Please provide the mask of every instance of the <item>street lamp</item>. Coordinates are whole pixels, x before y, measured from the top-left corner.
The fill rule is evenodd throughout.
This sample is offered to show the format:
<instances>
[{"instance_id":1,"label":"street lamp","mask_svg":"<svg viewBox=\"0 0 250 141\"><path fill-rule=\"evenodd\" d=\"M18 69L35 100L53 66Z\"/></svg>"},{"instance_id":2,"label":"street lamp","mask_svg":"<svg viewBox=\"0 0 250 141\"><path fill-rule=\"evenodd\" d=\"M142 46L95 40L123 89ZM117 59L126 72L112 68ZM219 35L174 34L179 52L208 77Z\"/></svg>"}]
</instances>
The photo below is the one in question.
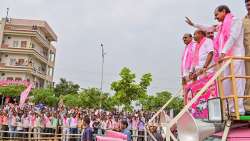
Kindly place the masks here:
<instances>
[{"instance_id":1,"label":"street lamp","mask_svg":"<svg viewBox=\"0 0 250 141\"><path fill-rule=\"evenodd\" d=\"M100 97L100 110L102 106L102 98L101 100L102 96L103 86L103 82L104 68L104 60L105 54L104 50L104 46L101 42L102 55L101 53L102 58L101 71L101 84L100 88L101 92Z\"/></svg>"},{"instance_id":2,"label":"street lamp","mask_svg":"<svg viewBox=\"0 0 250 141\"><path fill-rule=\"evenodd\" d=\"M104 60L105 54L104 50L104 46L101 42L102 55L102 59L101 72L101 85L100 89L102 92L103 88L103 81L104 67Z\"/></svg>"}]
</instances>

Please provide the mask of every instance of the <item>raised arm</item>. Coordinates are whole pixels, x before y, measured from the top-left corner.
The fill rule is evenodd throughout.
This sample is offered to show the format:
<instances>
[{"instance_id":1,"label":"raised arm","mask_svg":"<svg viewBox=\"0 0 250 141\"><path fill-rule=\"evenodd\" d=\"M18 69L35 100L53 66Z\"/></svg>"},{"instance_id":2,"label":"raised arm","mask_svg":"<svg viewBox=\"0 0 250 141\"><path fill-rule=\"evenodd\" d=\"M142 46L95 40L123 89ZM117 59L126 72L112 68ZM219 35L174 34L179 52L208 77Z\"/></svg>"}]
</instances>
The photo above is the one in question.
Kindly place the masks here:
<instances>
[{"instance_id":1,"label":"raised arm","mask_svg":"<svg viewBox=\"0 0 250 141\"><path fill-rule=\"evenodd\" d=\"M195 24L190 18L186 17L184 18L186 18L185 22L189 25L198 29L200 29L207 32L216 32L216 28L217 26L216 25L210 26L206 26L198 24Z\"/></svg>"}]
</instances>

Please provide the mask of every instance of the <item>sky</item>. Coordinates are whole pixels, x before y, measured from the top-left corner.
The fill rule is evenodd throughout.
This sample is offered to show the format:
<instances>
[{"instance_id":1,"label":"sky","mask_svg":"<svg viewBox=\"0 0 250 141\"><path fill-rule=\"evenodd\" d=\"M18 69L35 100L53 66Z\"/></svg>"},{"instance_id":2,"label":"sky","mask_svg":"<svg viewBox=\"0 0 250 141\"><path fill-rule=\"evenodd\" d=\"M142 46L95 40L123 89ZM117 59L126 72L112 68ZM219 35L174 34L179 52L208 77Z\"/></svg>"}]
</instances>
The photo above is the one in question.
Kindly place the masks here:
<instances>
[{"instance_id":1,"label":"sky","mask_svg":"<svg viewBox=\"0 0 250 141\"><path fill-rule=\"evenodd\" d=\"M129 68L137 75L137 82L143 74L150 73L154 76L148 92L150 95L165 90L175 93L180 87L180 69L181 55L184 48L182 41L182 35L185 33L193 33L194 29L188 26L184 21L186 16L190 17L194 22L208 25L217 23L214 19L213 12L216 7L221 4L226 4L237 17L242 18L246 13L244 4L244 0L1 0L0 9L0 16L5 17L6 13L6 8L10 8L9 14L11 18L46 20L56 33L59 41L55 44L57 49L55 72L54 78L57 83L61 77L79 84L83 88L95 87L100 88L101 80L101 49L100 44L103 43L105 51L104 77L103 90L112 93L110 89L110 84L119 79L119 72L124 66Z\"/></svg>"}]
</instances>

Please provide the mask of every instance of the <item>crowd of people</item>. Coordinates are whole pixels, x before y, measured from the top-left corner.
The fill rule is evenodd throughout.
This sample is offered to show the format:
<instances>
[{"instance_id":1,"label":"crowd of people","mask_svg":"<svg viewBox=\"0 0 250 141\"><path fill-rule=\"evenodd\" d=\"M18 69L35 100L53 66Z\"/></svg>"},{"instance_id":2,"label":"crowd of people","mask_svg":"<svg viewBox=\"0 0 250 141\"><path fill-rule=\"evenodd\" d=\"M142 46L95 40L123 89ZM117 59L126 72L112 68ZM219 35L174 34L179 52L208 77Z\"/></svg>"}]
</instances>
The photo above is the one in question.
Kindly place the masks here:
<instances>
[{"instance_id":1,"label":"crowd of people","mask_svg":"<svg viewBox=\"0 0 250 141\"><path fill-rule=\"evenodd\" d=\"M245 56L249 57L250 53L250 0L245 0L245 4L248 14L242 19L236 17L227 5L221 5L216 8L214 12L215 19L219 22L217 25L208 26L204 26L199 24L194 23L190 18L186 17L186 23L196 29L194 33L195 34L187 33L183 36L183 40L186 46L182 58L182 64L181 68L182 76L182 83L184 88L191 83L193 83L198 80L201 80L205 75L214 73L217 69L209 69L210 66L218 62L223 62L222 60L228 57L245 57ZM250 76L250 65L249 61L239 60L234 60L234 63L232 67L233 72L235 76ZM236 92L238 96L250 95L250 79L241 78L235 80L236 84ZM250 100L239 98L238 102L239 112L241 114L250 114ZM227 79L222 82L222 84L225 96L229 96L233 94L231 82L231 79ZM230 66L227 66L223 72L223 76L230 76ZM235 110L233 101L229 101L229 110L234 113ZM210 95L206 98L216 97L218 95Z\"/></svg>"},{"instance_id":2,"label":"crowd of people","mask_svg":"<svg viewBox=\"0 0 250 141\"><path fill-rule=\"evenodd\" d=\"M43 104L33 105L25 104L20 106L16 103L7 103L0 109L0 138L28 138L39 139L43 137L55 137L60 136L63 141L74 140L90 141L94 140L94 135L101 135L105 133L105 130L112 130L126 134L129 141L133 140L144 141L145 125L154 113L142 111L130 113L124 112L111 111L77 108L69 108L62 106L56 108L54 107L47 107ZM245 2L248 13L243 20L238 18L233 15L229 7L225 5L218 6L215 10L214 15L219 24L208 27L194 23L190 18L186 18L187 24L197 29L193 35L189 33L184 34L183 39L186 46L182 58L181 73L182 71L182 83L184 87L192 82L202 79L203 74L212 73L216 70L208 69L211 65L220 61L224 58L230 56L242 57L250 55L250 0L245 0ZM234 73L235 75L240 76L250 75L250 63L242 60L236 60L233 65ZM250 80L240 79L236 79L237 93L239 96L250 95ZM250 100L239 99L239 112L242 114L250 114ZM158 141L164 140L158 125L153 124L148 127L150 131ZM232 95L230 79L223 81L224 92L226 96ZM228 66L224 71L224 75L226 76L230 75L230 70ZM234 111L234 104L230 102L229 106L231 111ZM154 140L149 136L148 141Z\"/></svg>"},{"instance_id":3,"label":"crowd of people","mask_svg":"<svg viewBox=\"0 0 250 141\"><path fill-rule=\"evenodd\" d=\"M105 132L105 130L112 130L126 134L128 136L128 140L135 140L144 141L144 130L145 124L153 114L149 112L136 112L130 113L110 111L103 111L90 109L76 108L67 108L62 106L57 108L52 107L46 107L45 105L41 104L34 106L27 104L21 107L17 104L12 103L8 103L3 106L0 112L0 138L21 138L23 139L32 137L34 139L40 139L44 137L51 137L60 136L63 141L74 140L91 141L94 139L94 135L103 135ZM156 125L149 128L153 132L151 133L158 132Z\"/></svg>"}]
</instances>

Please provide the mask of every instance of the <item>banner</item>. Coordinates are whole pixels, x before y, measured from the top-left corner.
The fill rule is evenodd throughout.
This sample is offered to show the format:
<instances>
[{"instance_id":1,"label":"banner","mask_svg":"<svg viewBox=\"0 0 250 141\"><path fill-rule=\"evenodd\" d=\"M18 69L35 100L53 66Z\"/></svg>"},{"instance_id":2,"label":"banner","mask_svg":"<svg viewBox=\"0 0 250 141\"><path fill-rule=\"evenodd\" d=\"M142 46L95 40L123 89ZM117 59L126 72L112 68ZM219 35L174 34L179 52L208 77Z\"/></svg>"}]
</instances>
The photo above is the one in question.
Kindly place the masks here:
<instances>
[{"instance_id":1,"label":"banner","mask_svg":"<svg viewBox=\"0 0 250 141\"><path fill-rule=\"evenodd\" d=\"M24 86L28 87L30 83L29 82L24 80L24 81L10 80L0 80L0 86L5 86L17 84L15 85L26 85Z\"/></svg>"},{"instance_id":2,"label":"banner","mask_svg":"<svg viewBox=\"0 0 250 141\"><path fill-rule=\"evenodd\" d=\"M100 136L96 136L96 141L127 141L122 139L110 137Z\"/></svg>"},{"instance_id":3,"label":"banner","mask_svg":"<svg viewBox=\"0 0 250 141\"><path fill-rule=\"evenodd\" d=\"M190 111L195 118L202 119L206 119L208 118L208 114L207 103L208 99L213 98L218 96L218 92L216 80L207 90L204 94L200 96L196 102L191 106ZM184 99L186 105L203 87L214 75L214 73L210 73L200 78L196 81L192 83L185 86L185 92Z\"/></svg>"},{"instance_id":4,"label":"banner","mask_svg":"<svg viewBox=\"0 0 250 141\"><path fill-rule=\"evenodd\" d=\"M127 135L123 134L124 133L116 132L111 130L107 130L105 133L107 137L117 138L125 140L127 140Z\"/></svg>"},{"instance_id":5,"label":"banner","mask_svg":"<svg viewBox=\"0 0 250 141\"><path fill-rule=\"evenodd\" d=\"M30 85L21 93L20 97L20 101L19 106L22 106L25 102L26 98L27 100L28 95L30 92L32 88L32 84L28 84Z\"/></svg>"}]
</instances>

